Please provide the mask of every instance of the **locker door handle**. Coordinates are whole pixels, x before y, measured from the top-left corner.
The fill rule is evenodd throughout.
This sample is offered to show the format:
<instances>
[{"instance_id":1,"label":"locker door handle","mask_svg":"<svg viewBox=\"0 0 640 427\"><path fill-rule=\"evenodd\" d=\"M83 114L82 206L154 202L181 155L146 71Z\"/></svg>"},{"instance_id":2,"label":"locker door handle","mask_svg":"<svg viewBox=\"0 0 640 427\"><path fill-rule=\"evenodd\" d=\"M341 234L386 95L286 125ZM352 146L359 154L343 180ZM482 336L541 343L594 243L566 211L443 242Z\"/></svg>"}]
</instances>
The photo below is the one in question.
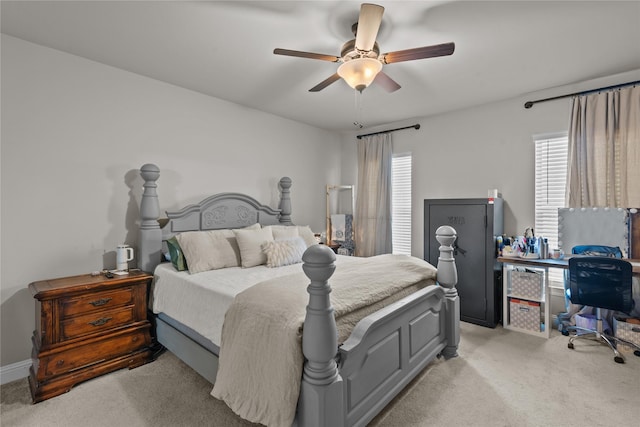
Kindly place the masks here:
<instances>
[{"instance_id":1,"label":"locker door handle","mask_svg":"<svg viewBox=\"0 0 640 427\"><path fill-rule=\"evenodd\" d=\"M467 251L459 247L456 242L454 242L453 246L454 252L453 250L453 255L457 255L459 251L460 253L460 254L464 256L465 255Z\"/></svg>"}]
</instances>

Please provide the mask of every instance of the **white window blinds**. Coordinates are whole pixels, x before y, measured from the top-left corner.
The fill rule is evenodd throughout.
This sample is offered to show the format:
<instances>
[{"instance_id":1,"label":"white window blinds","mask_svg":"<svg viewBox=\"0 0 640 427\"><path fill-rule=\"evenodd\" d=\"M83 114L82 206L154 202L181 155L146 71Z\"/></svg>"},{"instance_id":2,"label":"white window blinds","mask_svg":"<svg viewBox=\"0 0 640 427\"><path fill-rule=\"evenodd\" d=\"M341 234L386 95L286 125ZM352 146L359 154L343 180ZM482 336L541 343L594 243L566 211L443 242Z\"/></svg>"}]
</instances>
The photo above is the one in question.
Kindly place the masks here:
<instances>
[{"instance_id":1,"label":"white window blinds","mask_svg":"<svg viewBox=\"0 0 640 427\"><path fill-rule=\"evenodd\" d=\"M558 247L558 209L565 206L565 194L568 148L568 138L566 134L552 136L534 137L535 149L535 235L547 238L550 250ZM562 281L561 272L554 269L550 271L550 281Z\"/></svg>"},{"instance_id":2,"label":"white window blinds","mask_svg":"<svg viewBox=\"0 0 640 427\"><path fill-rule=\"evenodd\" d=\"M392 252L395 254L404 254L411 255L411 210L412 208L411 193L412 158L411 154L400 154L393 156L392 161Z\"/></svg>"}]
</instances>

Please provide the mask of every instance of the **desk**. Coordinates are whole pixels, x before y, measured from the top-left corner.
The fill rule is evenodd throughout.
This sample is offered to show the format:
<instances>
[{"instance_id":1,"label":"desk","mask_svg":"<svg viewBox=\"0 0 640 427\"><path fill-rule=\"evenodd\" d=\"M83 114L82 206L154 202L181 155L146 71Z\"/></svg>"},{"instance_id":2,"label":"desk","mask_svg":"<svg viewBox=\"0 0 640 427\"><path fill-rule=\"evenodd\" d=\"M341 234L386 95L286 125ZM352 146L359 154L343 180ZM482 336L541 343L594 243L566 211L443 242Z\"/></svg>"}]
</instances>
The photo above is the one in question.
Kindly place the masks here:
<instances>
[{"instance_id":1,"label":"desk","mask_svg":"<svg viewBox=\"0 0 640 427\"><path fill-rule=\"evenodd\" d=\"M568 269L568 259L572 257L579 257L583 255L567 255L562 259L530 259L515 257L498 257L498 261L504 263L517 264L525 266L548 268L557 268ZM634 275L640 275L640 259L624 259L632 264L632 271Z\"/></svg>"},{"instance_id":2,"label":"desk","mask_svg":"<svg viewBox=\"0 0 640 427\"><path fill-rule=\"evenodd\" d=\"M542 337L549 338L551 329L550 296L550 291L548 273L549 268L555 268L568 269L568 259L572 257L578 257L582 255L567 255L562 259L531 259L515 257L498 257L497 261L503 263L503 328L510 329ZM529 296L523 297L512 291L512 285L510 282L510 273L516 266L525 267L534 271L539 271L543 276L541 285L542 287L540 298L530 297ZM523 327L518 327L511 322L511 311L513 308L512 302L524 310L533 309L540 311L540 329ZM634 275L640 275L640 259L627 259L632 265L632 270Z\"/></svg>"}]
</instances>

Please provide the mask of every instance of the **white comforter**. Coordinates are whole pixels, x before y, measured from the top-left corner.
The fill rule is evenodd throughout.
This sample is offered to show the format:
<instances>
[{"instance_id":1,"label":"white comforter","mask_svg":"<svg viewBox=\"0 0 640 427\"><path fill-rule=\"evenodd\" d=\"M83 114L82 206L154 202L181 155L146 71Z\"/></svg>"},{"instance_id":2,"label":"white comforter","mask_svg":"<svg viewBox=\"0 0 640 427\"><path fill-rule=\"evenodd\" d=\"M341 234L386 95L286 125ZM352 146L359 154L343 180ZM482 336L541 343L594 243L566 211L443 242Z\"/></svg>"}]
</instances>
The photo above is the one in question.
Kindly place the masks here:
<instances>
[{"instance_id":1,"label":"white comforter","mask_svg":"<svg viewBox=\"0 0 640 427\"><path fill-rule=\"evenodd\" d=\"M291 426L295 416L304 359L301 346L302 329L308 301L307 287L309 280L302 272L262 282L238 294L226 314L223 329L218 372L212 395L225 401L233 411L245 419L271 426ZM369 258L352 258L351 262L340 264L329 281L332 288L331 299L337 321L340 342L346 338L357 321L386 304L393 302L422 287L435 282L436 269L425 261L412 257L393 255L381 255Z\"/></svg>"},{"instance_id":2,"label":"white comforter","mask_svg":"<svg viewBox=\"0 0 640 427\"><path fill-rule=\"evenodd\" d=\"M237 294L260 282L278 277L302 272L302 264L298 264L275 268L269 268L264 265L250 268L233 267L192 274L186 271L179 272L174 269L171 263L163 263L156 268L153 289L151 293L150 304L152 310L155 314L163 313L196 331L215 344L220 347L222 328L226 311ZM345 256L337 256L336 264L339 269L341 265L357 262L356 258Z\"/></svg>"}]
</instances>

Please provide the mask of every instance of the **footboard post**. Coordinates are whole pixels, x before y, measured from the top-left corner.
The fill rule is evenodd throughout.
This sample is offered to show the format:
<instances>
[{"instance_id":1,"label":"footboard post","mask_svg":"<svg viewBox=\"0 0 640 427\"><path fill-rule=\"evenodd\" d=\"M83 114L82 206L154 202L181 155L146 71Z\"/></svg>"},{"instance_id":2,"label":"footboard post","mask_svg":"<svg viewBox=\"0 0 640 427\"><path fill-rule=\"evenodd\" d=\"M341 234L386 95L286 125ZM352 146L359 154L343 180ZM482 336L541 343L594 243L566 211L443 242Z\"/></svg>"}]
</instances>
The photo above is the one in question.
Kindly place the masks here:
<instances>
[{"instance_id":1,"label":"footboard post","mask_svg":"<svg viewBox=\"0 0 640 427\"><path fill-rule=\"evenodd\" d=\"M140 205L140 217L141 221L139 233L139 259L138 266L142 271L153 273L157 265L161 262L162 252L162 233L158 221L160 214L158 198L156 190L157 186L156 182L160 175L160 169L155 164L146 164L141 167L140 171L141 175L145 182L143 185L144 189Z\"/></svg>"},{"instance_id":2,"label":"footboard post","mask_svg":"<svg viewBox=\"0 0 640 427\"><path fill-rule=\"evenodd\" d=\"M457 236L456 230L449 226L441 226L436 231L436 238L440 245L439 249L440 253L438 260L437 271L437 280L440 286L445 287L446 327L446 334L447 344L441 353L445 358L456 357L460 338L459 323L460 316L459 297L455 286L457 283L457 271L453 254L454 249L453 246Z\"/></svg>"},{"instance_id":3,"label":"footboard post","mask_svg":"<svg viewBox=\"0 0 640 427\"><path fill-rule=\"evenodd\" d=\"M337 329L334 316L334 311L330 301L331 290L328 280L335 270L335 255L331 249L323 245L313 245L306 250L303 256L303 270L311 282L307 289L310 296L303 328L302 347L305 360L298 407L298 425L306 427L344 426L344 409L343 382L338 372L335 358L337 351Z\"/></svg>"}]
</instances>

